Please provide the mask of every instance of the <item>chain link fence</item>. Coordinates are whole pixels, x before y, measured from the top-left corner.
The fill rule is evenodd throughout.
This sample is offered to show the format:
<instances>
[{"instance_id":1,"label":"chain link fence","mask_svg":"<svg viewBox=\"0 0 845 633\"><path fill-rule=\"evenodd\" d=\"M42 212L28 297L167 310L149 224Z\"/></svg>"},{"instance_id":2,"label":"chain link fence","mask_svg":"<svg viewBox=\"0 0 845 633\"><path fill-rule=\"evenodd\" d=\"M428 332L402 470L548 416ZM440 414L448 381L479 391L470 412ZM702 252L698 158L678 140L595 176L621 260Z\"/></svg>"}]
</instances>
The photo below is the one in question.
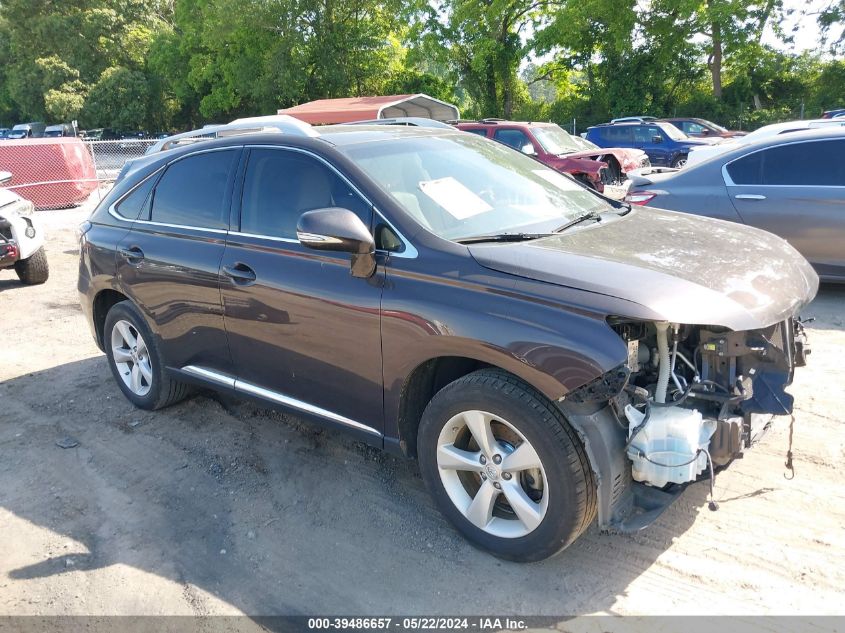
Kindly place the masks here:
<instances>
[{"instance_id":1,"label":"chain link fence","mask_svg":"<svg viewBox=\"0 0 845 633\"><path fill-rule=\"evenodd\" d=\"M147 149L157 141L150 139L132 139L97 141L90 141L71 138L35 139L23 141L0 141L0 171L11 172L12 178L5 187L32 201L38 209L56 209L78 206L90 201L97 202L108 192L126 162L144 155Z\"/></svg>"}]
</instances>

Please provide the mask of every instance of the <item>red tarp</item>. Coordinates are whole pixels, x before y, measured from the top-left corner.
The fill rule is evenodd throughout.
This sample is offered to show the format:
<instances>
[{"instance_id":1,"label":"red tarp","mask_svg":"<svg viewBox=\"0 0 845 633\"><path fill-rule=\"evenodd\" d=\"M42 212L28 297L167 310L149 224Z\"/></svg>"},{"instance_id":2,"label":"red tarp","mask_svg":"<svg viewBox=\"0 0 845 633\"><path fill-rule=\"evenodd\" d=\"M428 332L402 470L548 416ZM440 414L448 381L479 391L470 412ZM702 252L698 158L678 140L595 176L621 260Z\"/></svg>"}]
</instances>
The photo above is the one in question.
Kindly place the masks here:
<instances>
[{"instance_id":1,"label":"red tarp","mask_svg":"<svg viewBox=\"0 0 845 633\"><path fill-rule=\"evenodd\" d=\"M35 139L0 140L0 171L12 172L12 181L6 185L21 196L32 201L37 208L56 208L73 206L85 200L97 186L95 166L91 155L85 144L77 138L39 138Z\"/></svg>"},{"instance_id":2,"label":"red tarp","mask_svg":"<svg viewBox=\"0 0 845 633\"><path fill-rule=\"evenodd\" d=\"M376 96L329 99L322 99L298 105L291 108L278 110L278 114L288 115L313 125L328 124L336 124L381 118L407 117L408 116L429 118L442 121L458 119L459 111L455 106L423 94Z\"/></svg>"}]
</instances>

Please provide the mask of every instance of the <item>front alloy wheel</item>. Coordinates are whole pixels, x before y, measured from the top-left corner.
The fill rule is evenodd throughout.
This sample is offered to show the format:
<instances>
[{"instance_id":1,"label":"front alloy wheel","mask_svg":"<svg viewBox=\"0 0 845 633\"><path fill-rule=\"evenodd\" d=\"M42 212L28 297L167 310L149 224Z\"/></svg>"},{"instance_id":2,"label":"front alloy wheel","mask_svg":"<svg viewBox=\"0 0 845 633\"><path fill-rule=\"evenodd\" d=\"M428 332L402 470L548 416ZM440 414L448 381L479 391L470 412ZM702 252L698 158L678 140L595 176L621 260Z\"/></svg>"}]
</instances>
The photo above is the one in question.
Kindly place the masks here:
<instances>
[{"instance_id":1,"label":"front alloy wheel","mask_svg":"<svg viewBox=\"0 0 845 633\"><path fill-rule=\"evenodd\" d=\"M485 411L471 410L454 415L444 426L438 438L437 463L440 477L446 492L455 506L467 520L483 531L502 538L518 538L527 535L540 525L548 510L547 480L541 461L535 449L515 427L505 420Z\"/></svg>"},{"instance_id":2,"label":"front alloy wheel","mask_svg":"<svg viewBox=\"0 0 845 633\"><path fill-rule=\"evenodd\" d=\"M459 378L442 389L434 396L424 411L418 433L416 450L422 477L440 510L471 543L500 557L518 561L538 561L553 555L568 546L589 526L596 514L596 487L590 465L581 442L558 408L534 388L512 375L497 369L484 369Z\"/></svg>"}]
</instances>

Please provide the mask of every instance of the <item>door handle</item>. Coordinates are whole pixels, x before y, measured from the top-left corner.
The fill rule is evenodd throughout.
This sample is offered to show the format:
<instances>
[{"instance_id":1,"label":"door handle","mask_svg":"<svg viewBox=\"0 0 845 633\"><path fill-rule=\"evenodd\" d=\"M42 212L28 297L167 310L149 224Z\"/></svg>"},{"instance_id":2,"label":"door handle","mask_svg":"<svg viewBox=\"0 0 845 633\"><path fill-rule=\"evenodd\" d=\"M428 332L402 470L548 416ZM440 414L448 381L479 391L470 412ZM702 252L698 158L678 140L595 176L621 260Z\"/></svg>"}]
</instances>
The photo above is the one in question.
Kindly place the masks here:
<instances>
[{"instance_id":1,"label":"door handle","mask_svg":"<svg viewBox=\"0 0 845 633\"><path fill-rule=\"evenodd\" d=\"M241 285L249 285L255 282L256 278L256 274L254 270L245 264L241 263L237 263L231 266L223 266L222 270L225 275L232 279L234 283Z\"/></svg>"},{"instance_id":2,"label":"door handle","mask_svg":"<svg viewBox=\"0 0 845 633\"><path fill-rule=\"evenodd\" d=\"M136 246L133 246L129 248L120 248L119 252L122 257L127 260L128 263L133 264L138 264L144 259L144 255L143 250Z\"/></svg>"},{"instance_id":3,"label":"door handle","mask_svg":"<svg viewBox=\"0 0 845 633\"><path fill-rule=\"evenodd\" d=\"M741 200L765 200L766 196L758 194L737 194L734 198Z\"/></svg>"}]
</instances>

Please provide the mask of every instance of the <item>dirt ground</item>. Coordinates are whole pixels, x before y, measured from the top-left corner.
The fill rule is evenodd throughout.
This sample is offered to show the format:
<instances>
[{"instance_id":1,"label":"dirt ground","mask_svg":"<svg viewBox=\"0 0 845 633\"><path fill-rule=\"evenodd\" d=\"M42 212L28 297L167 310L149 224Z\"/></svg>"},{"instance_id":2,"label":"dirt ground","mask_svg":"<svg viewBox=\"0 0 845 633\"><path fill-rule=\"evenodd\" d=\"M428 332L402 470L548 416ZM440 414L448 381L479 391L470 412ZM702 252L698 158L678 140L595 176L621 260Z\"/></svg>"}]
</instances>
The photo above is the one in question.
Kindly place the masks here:
<instances>
[{"instance_id":1,"label":"dirt ground","mask_svg":"<svg viewBox=\"0 0 845 633\"><path fill-rule=\"evenodd\" d=\"M481 614L845 614L845 444L842 354L845 350L845 288L825 287L806 314L818 317L809 327L813 351L809 366L796 374L795 478L784 478L789 419L780 419L762 443L717 477L718 513L706 509L706 484L695 484L649 529L635 536L603 535L594 527L558 558L531 565L504 563L469 546L434 509L415 466L344 438L240 401L202 395L155 414L134 409L119 392L79 310L76 290L77 256L75 229L87 212L75 210L38 214L49 228L50 281L39 287L22 287L12 271L0 271L0 614ZM79 444L63 450L55 442L70 435Z\"/></svg>"}]
</instances>

